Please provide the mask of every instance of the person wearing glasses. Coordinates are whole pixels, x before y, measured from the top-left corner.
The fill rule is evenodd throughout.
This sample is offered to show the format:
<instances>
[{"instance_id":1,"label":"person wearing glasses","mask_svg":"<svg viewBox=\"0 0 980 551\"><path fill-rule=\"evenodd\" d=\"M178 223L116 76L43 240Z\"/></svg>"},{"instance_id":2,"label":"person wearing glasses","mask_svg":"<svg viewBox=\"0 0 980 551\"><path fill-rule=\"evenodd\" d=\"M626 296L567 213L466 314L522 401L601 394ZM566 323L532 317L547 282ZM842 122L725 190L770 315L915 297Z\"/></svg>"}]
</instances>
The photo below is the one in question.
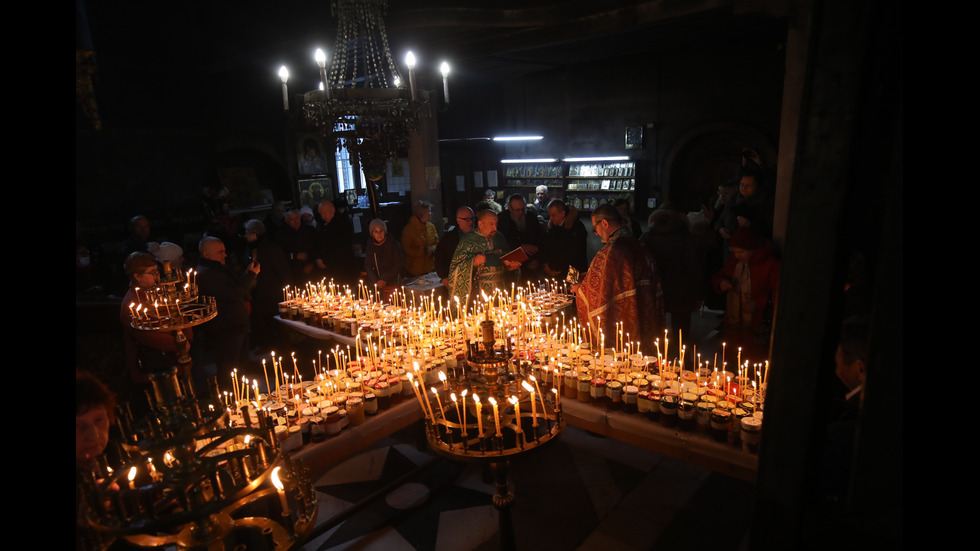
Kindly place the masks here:
<instances>
[{"instance_id":1,"label":"person wearing glasses","mask_svg":"<svg viewBox=\"0 0 980 551\"><path fill-rule=\"evenodd\" d=\"M473 209L464 206L456 210L456 225L448 227L439 241L435 253L435 271L451 295L452 291L449 287L449 280L450 268L453 256L462 236L472 231L475 226L475 214Z\"/></svg>"},{"instance_id":2,"label":"person wearing glasses","mask_svg":"<svg viewBox=\"0 0 980 551\"><path fill-rule=\"evenodd\" d=\"M480 297L481 293L492 295L495 289L509 289L513 279L513 273L521 266L520 262L501 259L510 249L507 240L497 229L498 217L491 209L484 209L476 213L477 226L475 230L462 236L458 245L451 264L450 277L450 288L453 294L466 304Z\"/></svg>"},{"instance_id":3,"label":"person wearing glasses","mask_svg":"<svg viewBox=\"0 0 980 551\"><path fill-rule=\"evenodd\" d=\"M604 244L603 248L595 255L580 285L573 285L572 290L575 295L579 320L590 325L593 342L599 343L601 330L606 342L616 342L617 324L621 323L624 336L628 333L630 342L640 341L642 350L652 350L653 340L665 328L665 320L661 282L651 255L630 232L617 209L609 204L602 204L594 210L591 217L594 230Z\"/></svg>"}]
</instances>

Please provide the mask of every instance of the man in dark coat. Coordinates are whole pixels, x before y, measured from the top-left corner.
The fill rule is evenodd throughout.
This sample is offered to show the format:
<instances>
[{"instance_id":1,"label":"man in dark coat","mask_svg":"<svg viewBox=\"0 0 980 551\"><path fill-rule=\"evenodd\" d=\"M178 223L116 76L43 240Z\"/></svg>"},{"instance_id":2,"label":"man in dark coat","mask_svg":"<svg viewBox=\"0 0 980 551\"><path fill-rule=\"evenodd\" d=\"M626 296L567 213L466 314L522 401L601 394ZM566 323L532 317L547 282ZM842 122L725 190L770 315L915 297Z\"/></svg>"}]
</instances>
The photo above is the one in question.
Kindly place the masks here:
<instances>
[{"instance_id":1,"label":"man in dark coat","mask_svg":"<svg viewBox=\"0 0 980 551\"><path fill-rule=\"evenodd\" d=\"M203 384L208 376L228 373L247 358L247 337L249 329L250 290L255 287L257 276L260 272L260 264L252 261L243 274L235 273L225 265L227 256L224 243L216 237L206 237L200 241L199 250L201 258L197 267L197 281L200 295L214 297L218 312L214 319L200 326L201 334L198 340L204 361L195 360L194 377L197 388L204 388Z\"/></svg>"},{"instance_id":2,"label":"man in dark coat","mask_svg":"<svg viewBox=\"0 0 980 551\"><path fill-rule=\"evenodd\" d=\"M549 277L564 280L568 272L569 265L581 272L585 272L588 267L588 263L586 251L587 231L583 223L579 219L577 210L559 199L553 199L548 203L549 222L548 231L545 237L542 252L543 271Z\"/></svg>"},{"instance_id":3,"label":"man in dark coat","mask_svg":"<svg viewBox=\"0 0 980 551\"><path fill-rule=\"evenodd\" d=\"M280 348L277 337L278 325L273 318L278 314L279 303L283 298L283 288L291 283L292 277L288 261L281 247L274 241L268 237L264 223L256 219L251 219L244 224L248 258L243 259L246 266L250 261L260 261L263 268L256 278L255 287L252 291L252 309L251 318L252 346Z\"/></svg>"},{"instance_id":4,"label":"man in dark coat","mask_svg":"<svg viewBox=\"0 0 980 551\"><path fill-rule=\"evenodd\" d=\"M319 226L319 246L316 264L324 276L334 279L342 283L355 283L361 268L353 250L354 231L351 219L345 212L347 204L345 199L338 199L334 201L322 201L318 206L318 213L322 222Z\"/></svg>"},{"instance_id":5,"label":"man in dark coat","mask_svg":"<svg viewBox=\"0 0 980 551\"><path fill-rule=\"evenodd\" d=\"M503 235L510 247L522 247L530 259L521 266L521 278L526 279L537 279L540 268L538 254L538 248L543 244L545 230L536 214L528 211L524 197L519 194L513 194L508 199L506 211L500 214L498 218L498 232Z\"/></svg>"},{"instance_id":6,"label":"man in dark coat","mask_svg":"<svg viewBox=\"0 0 980 551\"><path fill-rule=\"evenodd\" d=\"M285 214L286 227L280 230L276 238L289 260L292 273L292 280L294 285L303 285L313 278L314 260L317 255L319 247L319 239L316 229L302 223L301 215L298 210L292 209Z\"/></svg>"}]
</instances>

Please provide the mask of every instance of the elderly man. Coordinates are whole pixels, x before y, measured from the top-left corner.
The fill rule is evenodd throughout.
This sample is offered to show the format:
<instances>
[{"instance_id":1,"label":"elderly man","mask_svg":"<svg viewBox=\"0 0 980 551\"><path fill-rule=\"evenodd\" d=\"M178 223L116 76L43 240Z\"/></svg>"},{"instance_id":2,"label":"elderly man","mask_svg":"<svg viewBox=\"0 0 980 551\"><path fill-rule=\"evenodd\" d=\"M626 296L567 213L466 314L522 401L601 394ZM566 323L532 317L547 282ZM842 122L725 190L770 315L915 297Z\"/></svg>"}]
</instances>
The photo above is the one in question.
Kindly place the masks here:
<instances>
[{"instance_id":1,"label":"elderly man","mask_svg":"<svg viewBox=\"0 0 980 551\"><path fill-rule=\"evenodd\" d=\"M544 185L538 185L535 189L535 200L531 206L537 214L543 221L547 223L550 215L548 209L549 201L547 196L548 194L548 188Z\"/></svg>"},{"instance_id":2,"label":"elderly man","mask_svg":"<svg viewBox=\"0 0 980 551\"><path fill-rule=\"evenodd\" d=\"M475 226L475 214L472 208L466 207L460 207L456 212L456 226L450 226L444 233L437 246L435 253L435 270L445 287L451 292L449 283L450 267L456 249L463 235L471 232Z\"/></svg>"},{"instance_id":3,"label":"elderly man","mask_svg":"<svg viewBox=\"0 0 980 551\"><path fill-rule=\"evenodd\" d=\"M462 236L453 258L450 271L449 286L453 295L459 297L463 302L479 297L480 292L492 293L495 288L505 288L509 282L506 274L520 267L520 262L504 261L500 258L510 250L506 240L497 230L498 216L491 210L487 209L476 212L477 228L473 231Z\"/></svg>"},{"instance_id":4,"label":"elderly man","mask_svg":"<svg viewBox=\"0 0 980 551\"><path fill-rule=\"evenodd\" d=\"M528 211L524 197L519 194L513 194L508 198L507 211L500 216L499 225L499 232L503 234L508 243L521 246L530 258L522 268L522 276L527 279L536 278L539 268L539 261L536 255L544 239L545 231L537 215Z\"/></svg>"},{"instance_id":5,"label":"elderly man","mask_svg":"<svg viewBox=\"0 0 980 551\"><path fill-rule=\"evenodd\" d=\"M200 295L215 297L218 313L214 319L201 326L204 353L207 360L213 360L219 370L225 374L238 366L247 354L247 336L249 329L249 308L250 292L256 283L256 277L260 272L260 264L252 261L243 274L237 274L225 265L227 256L225 245L219 238L205 236L198 245L201 258L197 267L197 279ZM195 381L201 389L206 376L215 374L209 363L201 364L201 369L195 369Z\"/></svg>"},{"instance_id":6,"label":"elderly man","mask_svg":"<svg viewBox=\"0 0 980 551\"><path fill-rule=\"evenodd\" d=\"M608 342L615 342L616 324L622 323L624 333L628 333L631 341L638 340L646 350L650 350L654 338L665 326L662 289L652 257L627 230L618 211L610 205L604 203L592 212L592 224L605 245L594 257L580 285L573 285L572 290L576 296L579 321L590 324L594 341L599 342L600 330Z\"/></svg>"},{"instance_id":7,"label":"elderly man","mask_svg":"<svg viewBox=\"0 0 980 551\"><path fill-rule=\"evenodd\" d=\"M587 231L583 223L579 219L577 210L560 199L554 199L548 204L549 220L549 226L544 241L542 260L543 264L543 271L547 276L563 280L567 276L569 265L582 272L586 270L588 266L586 251L587 239Z\"/></svg>"}]
</instances>

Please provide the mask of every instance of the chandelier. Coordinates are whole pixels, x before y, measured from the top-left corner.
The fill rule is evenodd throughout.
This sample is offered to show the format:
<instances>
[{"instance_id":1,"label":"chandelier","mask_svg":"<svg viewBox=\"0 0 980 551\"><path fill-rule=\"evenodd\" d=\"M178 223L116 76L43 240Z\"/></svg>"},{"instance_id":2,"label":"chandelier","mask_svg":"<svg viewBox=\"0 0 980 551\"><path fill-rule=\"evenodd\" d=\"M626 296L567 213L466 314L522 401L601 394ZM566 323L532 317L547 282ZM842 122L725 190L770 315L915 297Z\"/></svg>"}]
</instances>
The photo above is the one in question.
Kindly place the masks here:
<instances>
[{"instance_id":1,"label":"chandelier","mask_svg":"<svg viewBox=\"0 0 980 551\"><path fill-rule=\"evenodd\" d=\"M352 157L357 159L366 177L376 181L384 174L387 161L396 158L407 150L412 134L418 132L423 118L430 116L429 93L416 90L413 53L409 52L406 58L408 69L408 83L403 79L392 57L383 20L387 7L387 0L334 0L333 9L339 19L333 57L327 70L325 53L318 49L316 57L320 70L322 89L306 92L303 97L303 115L309 125L315 127L323 136L332 136L336 141L337 149L346 148ZM448 64L442 63L444 92L448 92L447 84ZM288 110L288 99L285 93L285 83L289 72L279 71L283 81L284 101Z\"/></svg>"}]
</instances>

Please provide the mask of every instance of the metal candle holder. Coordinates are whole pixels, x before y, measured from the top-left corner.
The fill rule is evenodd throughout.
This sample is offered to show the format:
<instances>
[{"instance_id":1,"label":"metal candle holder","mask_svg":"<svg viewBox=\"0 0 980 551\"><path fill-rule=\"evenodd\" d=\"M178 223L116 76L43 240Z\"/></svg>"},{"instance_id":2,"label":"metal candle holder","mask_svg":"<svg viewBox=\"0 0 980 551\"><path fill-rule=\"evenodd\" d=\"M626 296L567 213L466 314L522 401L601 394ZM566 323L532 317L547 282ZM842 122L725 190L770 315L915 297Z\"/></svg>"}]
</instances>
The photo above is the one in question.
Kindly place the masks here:
<instances>
[{"instance_id":1,"label":"metal candle holder","mask_svg":"<svg viewBox=\"0 0 980 551\"><path fill-rule=\"evenodd\" d=\"M437 453L452 460L487 461L494 478L497 491L491 499L497 511L502 549L515 549L515 543L510 511L514 498L508 487L509 459L538 448L552 441L562 433L565 425L558 395L545 388L546 399L531 374L531 364L514 358L509 341L498 347L494 338L494 322L488 318L481 322L482 345L472 344L466 359L458 363L456 369L449 370L441 390L435 387L435 401L427 395L417 394L428 413L425 418L426 434L429 445ZM480 406L472 399L478 395ZM465 397L460 405L458 396Z\"/></svg>"},{"instance_id":2,"label":"metal candle holder","mask_svg":"<svg viewBox=\"0 0 980 551\"><path fill-rule=\"evenodd\" d=\"M272 424L263 410L258 410L257 424L253 424L248 405L241 405L244 427L231 427L229 411L218 401L217 382L211 381L211 399L197 400L185 373L176 367L150 374L152 392L148 392L151 413L137 422L127 407L118 417L124 440L119 446L119 457L125 465L112 472L104 460L90 472L80 474L80 517L90 528L86 544L90 549L109 548L119 539L136 548L156 548L175 545L182 550L287 549L311 530L317 514L317 499L306 469L292 464L288 455L283 453ZM133 321L133 326L146 331L173 331L179 345L183 336L181 329L208 321L218 313L211 298L196 296L196 286L176 275L165 264L165 280L149 293L156 298L181 296L180 307L175 306L166 314Z\"/></svg>"}]
</instances>

